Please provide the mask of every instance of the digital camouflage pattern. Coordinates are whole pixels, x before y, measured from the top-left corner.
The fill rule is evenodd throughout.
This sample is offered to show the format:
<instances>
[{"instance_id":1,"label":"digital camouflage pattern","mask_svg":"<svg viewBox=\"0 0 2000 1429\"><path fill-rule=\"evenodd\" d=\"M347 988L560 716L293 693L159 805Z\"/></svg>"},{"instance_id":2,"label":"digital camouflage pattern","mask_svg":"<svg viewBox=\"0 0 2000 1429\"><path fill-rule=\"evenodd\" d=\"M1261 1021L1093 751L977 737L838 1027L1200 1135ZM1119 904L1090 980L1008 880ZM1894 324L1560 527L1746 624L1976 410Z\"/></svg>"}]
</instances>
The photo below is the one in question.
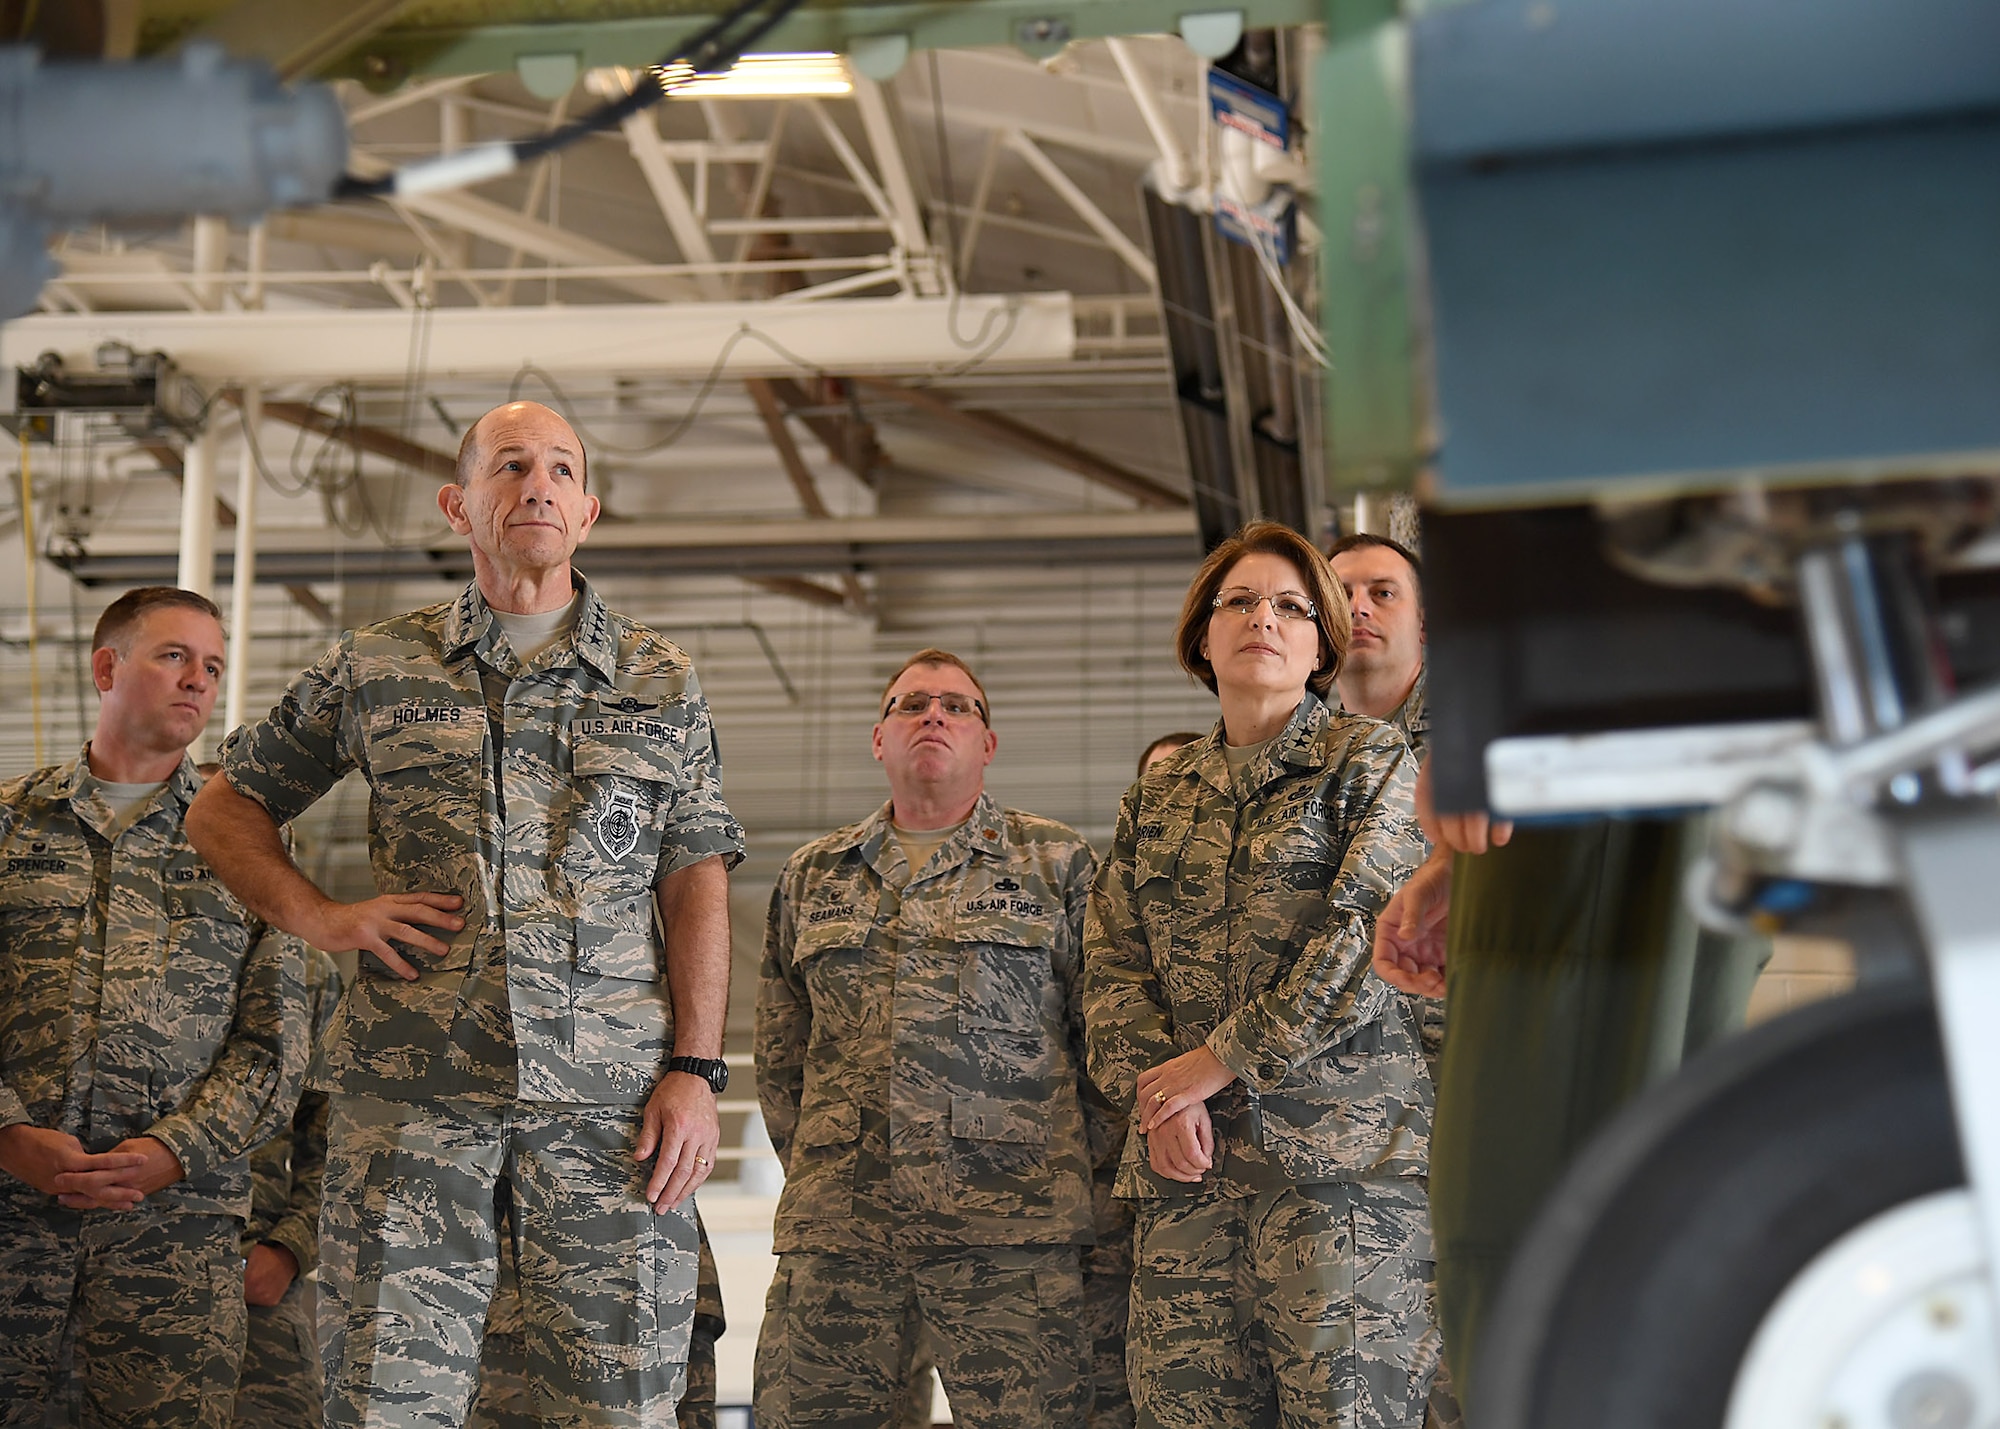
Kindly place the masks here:
<instances>
[{"instance_id":1,"label":"digital camouflage pattern","mask_svg":"<svg viewBox=\"0 0 2000 1429\"><path fill-rule=\"evenodd\" d=\"M99 793L85 787L85 754L75 759L0 785L0 1028L0 1126L24 1123L75 1134L92 1153L142 1133L159 1139L180 1159L186 1179L148 1199L153 1207L244 1216L249 1204L248 1150L284 1125L304 1066L299 945L250 916L185 840L183 814L203 781L185 757L164 788L114 840L104 837L114 815Z\"/></svg>"},{"instance_id":2,"label":"digital camouflage pattern","mask_svg":"<svg viewBox=\"0 0 2000 1429\"><path fill-rule=\"evenodd\" d=\"M284 1248L297 1263L297 1276L277 1306L246 1305L248 1327L237 1389L235 1420L240 1429L315 1429L320 1424L323 1383L312 1313L313 1287L307 1278L317 1266L320 1207L327 1151L328 1098L309 1084L301 1093L290 1127L251 1152L252 1209L240 1241L246 1259L260 1242ZM343 986L338 966L323 950L306 948L306 1024L317 1047L336 1013Z\"/></svg>"},{"instance_id":3,"label":"digital camouflage pattern","mask_svg":"<svg viewBox=\"0 0 2000 1429\"><path fill-rule=\"evenodd\" d=\"M1131 1330L1137 1421L1142 1429L1244 1429L1282 1424L1340 1425L1342 1429L1419 1429L1441 1347L1425 1289L1432 1258L1423 1188L1398 1180L1320 1183L1252 1195L1148 1200L1138 1211L1137 1273ZM1242 1306L1259 1306L1255 1337L1243 1334Z\"/></svg>"},{"instance_id":4,"label":"digital camouflage pattern","mask_svg":"<svg viewBox=\"0 0 2000 1429\"><path fill-rule=\"evenodd\" d=\"M854 1251L887 1246L1089 1243L1094 1238L1090 1122L1116 1116L1084 1076L1080 987L1081 919L1095 860L1085 842L1066 826L999 806L983 794L968 819L912 877L884 806L875 815L804 846L784 866L770 905L756 1011L755 1050L760 1106L786 1179L774 1227L777 1251Z\"/></svg>"},{"instance_id":5,"label":"digital camouflage pattern","mask_svg":"<svg viewBox=\"0 0 2000 1429\"><path fill-rule=\"evenodd\" d=\"M1416 681L1402 703L1387 716L1386 722L1403 733L1420 765L1428 735L1427 668L1420 668ZM1420 1041L1428 1070L1435 1085L1441 1060L1446 1020L1446 1005L1443 999L1414 998L1413 1003L1420 1026ZM1425 853L1429 853L1429 842L1425 839Z\"/></svg>"},{"instance_id":6,"label":"digital camouflage pattern","mask_svg":"<svg viewBox=\"0 0 2000 1429\"><path fill-rule=\"evenodd\" d=\"M916 1246L851 1254L784 1253L767 1295L765 1323L757 1346L754 1417L759 1429L799 1429L811 1425L897 1425L907 1421L918 1342L933 1355L959 1429L1083 1429L1089 1407L1088 1349L1078 1329L1084 1288L1075 1246L997 1246L953 1248Z\"/></svg>"},{"instance_id":7,"label":"digital camouflage pattern","mask_svg":"<svg viewBox=\"0 0 2000 1429\"><path fill-rule=\"evenodd\" d=\"M500 1227L495 1183L513 1188L512 1226L527 1379L543 1420L627 1429L666 1429L683 1386L697 1281L697 1236L690 1202L656 1215L642 1195L649 1166L634 1159L638 1126L626 1107L418 1107L338 1094L333 1100L322 1227L320 1334L328 1387L327 1423L337 1429L405 1429L462 1424L475 1396L486 1315L496 1287Z\"/></svg>"},{"instance_id":8,"label":"digital camouflage pattern","mask_svg":"<svg viewBox=\"0 0 2000 1429\"><path fill-rule=\"evenodd\" d=\"M797 851L785 866L771 900L755 1020L759 1103L787 1177L776 1216L775 1247L782 1255L922 1247L1091 1244L1101 1235L1115 1241L1126 1219L1108 1198L1101 1217L1093 1186L1113 1174L1124 1122L1084 1073L1080 992L1082 915L1095 863L1087 844L1068 827L1000 806L983 794L964 823L913 873L892 830L890 805ZM997 1333L1023 1311L994 1288L987 1295ZM1112 1257L1098 1303L1122 1293L1126 1272ZM1107 1370L1107 1405L1123 1396L1122 1354ZM797 1320L767 1315L763 1337L776 1337ZM784 1351L760 1338L760 1363L782 1361ZM907 1355L889 1376L904 1390L912 1379ZM939 1368L956 1405L960 1394L942 1352ZM1080 1301L1065 1334L1084 1334Z\"/></svg>"},{"instance_id":9,"label":"digital camouflage pattern","mask_svg":"<svg viewBox=\"0 0 2000 1429\"><path fill-rule=\"evenodd\" d=\"M1306 1183L1426 1175L1432 1094L1411 999L1371 975L1372 920L1424 854L1414 814L1414 761L1402 736L1382 723L1334 713L1308 693L1284 730L1236 776L1247 792L1239 803L1219 729L1154 766L1124 797L1113 843L1090 900L1085 984L1091 1073L1116 1104L1130 1108L1140 1073L1203 1043L1240 1078L1208 1102L1216 1134L1216 1165L1198 1186L1175 1182L1152 1172L1141 1135L1128 1136L1117 1191L1130 1198L1239 1196Z\"/></svg>"},{"instance_id":10,"label":"digital camouflage pattern","mask_svg":"<svg viewBox=\"0 0 2000 1429\"><path fill-rule=\"evenodd\" d=\"M457 892L466 922L442 958L411 954L422 975L412 983L388 975L366 957L326 1048L326 1079L333 1092L376 1097L640 1105L652 1092L672 1046L671 1010L653 889L667 874L717 854L733 865L741 856L743 835L722 801L720 764L708 711L687 656L661 636L610 611L582 577L576 629L522 666L474 583L457 598L350 633L299 677L267 718L232 735L221 755L229 782L284 824L357 767L371 786L370 857L379 892Z\"/></svg>"},{"instance_id":11,"label":"digital camouflage pattern","mask_svg":"<svg viewBox=\"0 0 2000 1429\"><path fill-rule=\"evenodd\" d=\"M321 1429L324 1386L314 1320L315 1284L302 1277L295 1279L279 1302L272 1306L245 1305L247 1326L234 1400L233 1425L238 1429L266 1429L270 1425L289 1429Z\"/></svg>"},{"instance_id":12,"label":"digital camouflage pattern","mask_svg":"<svg viewBox=\"0 0 2000 1429\"><path fill-rule=\"evenodd\" d=\"M22 1183L0 1176L0 1393L6 1424L37 1423L52 1395L72 1398L85 1425L225 1424L244 1331L237 1230L249 1204L248 1148L281 1125L302 1072L304 1042L296 944L248 917L185 841L181 820L201 781L188 760L115 838L114 816L79 758L0 785L0 1091L0 1125L27 1123L74 1134L93 1153L140 1133L156 1137L178 1156L187 1176L131 1212L74 1213ZM60 1358L66 1321L73 1327L74 1374L66 1374Z\"/></svg>"},{"instance_id":13,"label":"digital camouflage pattern","mask_svg":"<svg viewBox=\"0 0 2000 1429\"><path fill-rule=\"evenodd\" d=\"M237 1217L143 1206L123 1213L43 1210L41 1196L10 1180L0 1194L0 1287L0 1354L0 1423L11 1429L40 1429L46 1420L94 1429L228 1429L245 1327ZM65 1356L74 1368L63 1374Z\"/></svg>"},{"instance_id":14,"label":"digital camouflage pattern","mask_svg":"<svg viewBox=\"0 0 2000 1429\"><path fill-rule=\"evenodd\" d=\"M534 1414L527 1372L527 1340L510 1235L504 1229L499 1242L499 1266L496 1290L488 1311L480 1360L478 1390L466 1429L536 1429L542 1421ZM718 1271L697 1207L694 1220L699 1240L697 1283L684 1389L676 1409L677 1429L717 1429L716 1341L727 1329Z\"/></svg>"},{"instance_id":15,"label":"digital camouflage pattern","mask_svg":"<svg viewBox=\"0 0 2000 1429\"><path fill-rule=\"evenodd\" d=\"M1403 733L1414 752L1421 756L1428 736L1427 668L1420 668L1416 681L1397 709L1389 714L1386 721Z\"/></svg>"}]
</instances>

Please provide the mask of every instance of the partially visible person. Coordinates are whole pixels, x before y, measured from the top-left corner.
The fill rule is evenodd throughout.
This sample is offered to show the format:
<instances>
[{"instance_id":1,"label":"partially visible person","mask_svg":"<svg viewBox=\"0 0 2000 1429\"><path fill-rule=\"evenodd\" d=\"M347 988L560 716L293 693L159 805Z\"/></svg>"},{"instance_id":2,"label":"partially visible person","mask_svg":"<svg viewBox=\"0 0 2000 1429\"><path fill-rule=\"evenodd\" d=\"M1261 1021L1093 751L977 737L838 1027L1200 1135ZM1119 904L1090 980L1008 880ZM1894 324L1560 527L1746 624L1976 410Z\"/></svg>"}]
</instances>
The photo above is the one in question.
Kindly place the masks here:
<instances>
[{"instance_id":1,"label":"partially visible person","mask_svg":"<svg viewBox=\"0 0 2000 1429\"><path fill-rule=\"evenodd\" d=\"M1073 829L995 803L983 783L997 746L985 689L960 657L935 648L914 654L886 685L872 738L891 796L872 816L808 844L788 860L771 898L756 1014L759 1103L786 1176L774 1231L779 1260L758 1345L755 1408L759 1429L821 1424L888 1425L909 1405L919 1344L932 1351L957 1424L967 1429L1075 1429L1085 1423L1093 1395L1084 1329L1085 1271L1080 1252L1095 1240L1091 1151L1120 1139L1090 1124L1115 1115L1085 1076L1080 995L1082 918L1095 861Z\"/></svg>"},{"instance_id":2,"label":"partially visible person","mask_svg":"<svg viewBox=\"0 0 2000 1429\"><path fill-rule=\"evenodd\" d=\"M464 1429L534 1429L548 1421L536 1410L528 1367L528 1346L510 1222L504 1219L500 1228L498 1274L485 1325L477 1391ZM686 1371L686 1385L674 1412L677 1429L717 1429L716 1342L727 1328L717 1266L697 1208L695 1218L699 1239L697 1284Z\"/></svg>"},{"instance_id":3,"label":"partially visible person","mask_svg":"<svg viewBox=\"0 0 2000 1429\"><path fill-rule=\"evenodd\" d=\"M1373 918L1423 852L1412 805L1415 763L1403 736L1379 722L1340 714L1327 706L1350 636L1346 605L1324 557L1304 538L1277 523L1256 522L1216 548L1191 582L1175 637L1182 666L1219 696L1222 717L1212 733L1150 770L1124 797L1112 846L1089 901L1085 994L1091 1074L1132 1121L1116 1189L1137 1205L1128 1367L1140 1429L1336 1424L1368 1429L1410 1429L1422 1423L1438 1351L1426 1290L1431 1256L1424 1186L1431 1097L1411 1001L1369 974Z\"/></svg>"},{"instance_id":4,"label":"partially visible person","mask_svg":"<svg viewBox=\"0 0 2000 1429\"><path fill-rule=\"evenodd\" d=\"M1172 732L1156 738L1142 752L1138 760L1137 775L1143 777L1152 766L1160 762L1187 745L1193 743L1202 737L1200 732Z\"/></svg>"},{"instance_id":5,"label":"partially visible person","mask_svg":"<svg viewBox=\"0 0 2000 1429\"><path fill-rule=\"evenodd\" d=\"M303 1087L289 1127L251 1152L252 1208L241 1238L248 1328L236 1391L234 1421L238 1429L317 1429L322 1423L323 1378L314 1323L313 1288L308 1278L318 1264L318 1227L327 1149L328 1097L308 1083ZM331 1024L344 988L339 968L326 953L309 947L306 951L306 1024L315 1048Z\"/></svg>"},{"instance_id":6,"label":"partially visible person","mask_svg":"<svg viewBox=\"0 0 2000 1429\"><path fill-rule=\"evenodd\" d=\"M1421 561L1413 551L1388 537L1356 532L1334 542L1328 561L1348 601L1353 640L1340 666L1336 683L1343 710L1395 724L1420 756L1429 731L1425 694L1425 633L1421 589Z\"/></svg>"},{"instance_id":7,"label":"partially visible person","mask_svg":"<svg viewBox=\"0 0 2000 1429\"><path fill-rule=\"evenodd\" d=\"M223 676L224 644L218 609L199 593L147 586L118 597L102 614L93 633L89 667L100 698L93 736L74 759L0 785L0 1231L0 1423L37 1427L51 1411L92 1429L160 1425L223 1429L229 1422L245 1331L239 1232L252 1200L248 1153L288 1119L305 1058L299 950L244 910L189 844L182 823L201 781L187 750L208 720ZM72 1370L60 1373L67 1327Z\"/></svg>"},{"instance_id":8,"label":"partially visible person","mask_svg":"<svg viewBox=\"0 0 2000 1429\"><path fill-rule=\"evenodd\" d=\"M1741 1025L1751 989L1770 953L1768 941L1721 936L1700 929L1681 894L1689 866L1706 845L1706 818L1599 818L1516 828L1481 811L1435 813L1422 778L1418 806L1438 853L1398 893L1378 922L1373 962L1379 977L1409 991L1446 999L1450 1027L1440 1066L1431 1180L1440 1320L1454 1388L1470 1422L1476 1424L1480 1336L1516 1247L1577 1153L1620 1108L1709 1043Z\"/></svg>"}]
</instances>

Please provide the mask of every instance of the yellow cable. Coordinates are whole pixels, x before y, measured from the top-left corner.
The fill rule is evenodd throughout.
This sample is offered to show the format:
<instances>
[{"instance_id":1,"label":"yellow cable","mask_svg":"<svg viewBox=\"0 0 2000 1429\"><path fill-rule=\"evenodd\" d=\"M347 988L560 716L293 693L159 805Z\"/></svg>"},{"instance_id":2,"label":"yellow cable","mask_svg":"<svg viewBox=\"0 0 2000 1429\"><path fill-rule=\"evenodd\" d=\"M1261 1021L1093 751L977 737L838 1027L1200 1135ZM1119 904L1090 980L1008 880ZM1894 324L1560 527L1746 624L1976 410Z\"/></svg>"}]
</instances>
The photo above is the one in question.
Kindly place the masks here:
<instances>
[{"instance_id":1,"label":"yellow cable","mask_svg":"<svg viewBox=\"0 0 2000 1429\"><path fill-rule=\"evenodd\" d=\"M29 439L25 426L20 435L20 460L19 473L23 536L25 551L25 592L28 615L31 707L35 768L44 765L42 711L38 651L38 612L36 590L37 549L34 534Z\"/></svg>"}]
</instances>

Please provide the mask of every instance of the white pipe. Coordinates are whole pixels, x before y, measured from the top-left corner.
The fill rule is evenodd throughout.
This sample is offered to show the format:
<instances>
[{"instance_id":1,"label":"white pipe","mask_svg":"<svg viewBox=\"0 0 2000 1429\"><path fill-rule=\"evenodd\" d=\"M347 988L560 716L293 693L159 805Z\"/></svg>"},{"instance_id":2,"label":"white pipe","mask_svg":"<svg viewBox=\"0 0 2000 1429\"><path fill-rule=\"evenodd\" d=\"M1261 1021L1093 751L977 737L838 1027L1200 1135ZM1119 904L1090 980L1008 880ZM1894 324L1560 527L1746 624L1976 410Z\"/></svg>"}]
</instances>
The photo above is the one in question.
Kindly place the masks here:
<instances>
[{"instance_id":1,"label":"white pipe","mask_svg":"<svg viewBox=\"0 0 2000 1429\"><path fill-rule=\"evenodd\" d=\"M215 425L211 420L185 448L179 559L177 585L212 598L214 579L214 552L217 439ZM190 756L198 762L206 759L207 735L205 729L189 745Z\"/></svg>"},{"instance_id":2,"label":"white pipe","mask_svg":"<svg viewBox=\"0 0 2000 1429\"><path fill-rule=\"evenodd\" d=\"M1113 36L1105 41L1159 150L1164 178L1170 195L1178 194L1187 188L1191 181L1190 162L1177 137L1164 107L1148 81L1128 40Z\"/></svg>"},{"instance_id":3,"label":"white pipe","mask_svg":"<svg viewBox=\"0 0 2000 1429\"><path fill-rule=\"evenodd\" d=\"M196 280L192 288L198 305L204 311L218 311L222 303L222 284L219 276L226 267L228 247L228 228L225 219L212 216L199 216L193 222L193 269Z\"/></svg>"},{"instance_id":4,"label":"white pipe","mask_svg":"<svg viewBox=\"0 0 2000 1429\"><path fill-rule=\"evenodd\" d=\"M212 421L185 448L177 585L184 589L212 596L214 581L214 541L216 510L217 436Z\"/></svg>"},{"instance_id":5,"label":"white pipe","mask_svg":"<svg viewBox=\"0 0 2000 1429\"><path fill-rule=\"evenodd\" d=\"M251 663L251 638L255 573L257 508L260 484L253 441L261 416L261 392L248 387L241 398L243 440L239 466L236 504L235 553L229 617L229 646L226 670L224 730L233 730L246 721L248 686Z\"/></svg>"}]
</instances>

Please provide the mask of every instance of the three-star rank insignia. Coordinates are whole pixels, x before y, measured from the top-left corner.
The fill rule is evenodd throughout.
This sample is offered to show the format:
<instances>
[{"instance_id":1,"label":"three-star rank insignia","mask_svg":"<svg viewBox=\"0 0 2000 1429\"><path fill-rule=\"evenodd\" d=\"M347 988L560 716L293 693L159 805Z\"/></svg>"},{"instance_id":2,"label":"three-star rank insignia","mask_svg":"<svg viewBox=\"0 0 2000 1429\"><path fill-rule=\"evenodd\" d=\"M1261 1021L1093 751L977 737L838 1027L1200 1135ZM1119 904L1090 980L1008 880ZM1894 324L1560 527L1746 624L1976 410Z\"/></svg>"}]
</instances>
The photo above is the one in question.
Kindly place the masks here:
<instances>
[{"instance_id":1,"label":"three-star rank insignia","mask_svg":"<svg viewBox=\"0 0 2000 1429\"><path fill-rule=\"evenodd\" d=\"M598 837L606 852L612 859L622 859L636 848L639 840L639 826L635 796L629 791L618 791L613 793L607 806L600 814L596 822Z\"/></svg>"}]
</instances>

